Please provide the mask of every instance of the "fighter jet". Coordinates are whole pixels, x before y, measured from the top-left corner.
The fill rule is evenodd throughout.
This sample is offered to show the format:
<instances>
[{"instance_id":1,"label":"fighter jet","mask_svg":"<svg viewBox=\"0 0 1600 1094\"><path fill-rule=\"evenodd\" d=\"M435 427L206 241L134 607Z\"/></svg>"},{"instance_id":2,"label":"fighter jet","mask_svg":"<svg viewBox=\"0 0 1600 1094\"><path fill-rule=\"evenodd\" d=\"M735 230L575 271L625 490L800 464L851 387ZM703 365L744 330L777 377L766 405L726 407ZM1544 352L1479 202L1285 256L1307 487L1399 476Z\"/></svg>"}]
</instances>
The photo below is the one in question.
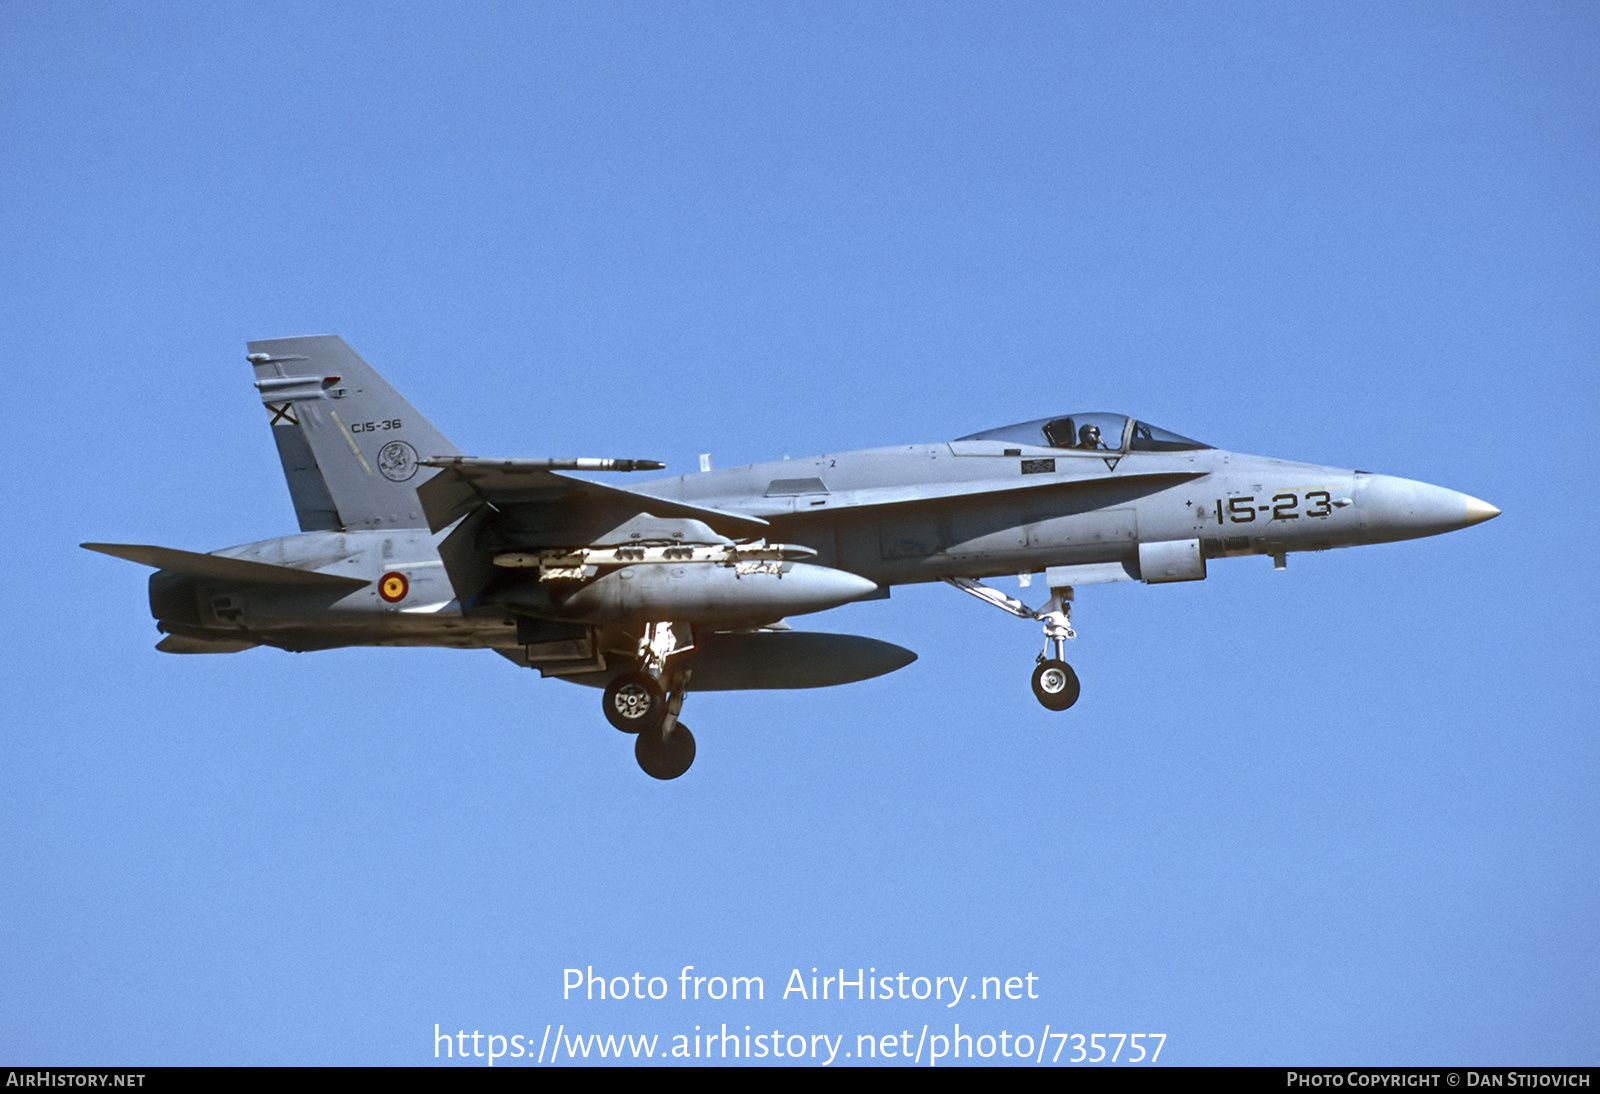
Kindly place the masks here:
<instances>
[{"instance_id":1,"label":"fighter jet","mask_svg":"<svg viewBox=\"0 0 1600 1094\"><path fill-rule=\"evenodd\" d=\"M905 648L866 637L791 629L788 618L888 596L894 585L941 581L1042 628L1044 643L1032 671L1032 691L1045 708L1063 712L1077 701L1081 684L1065 657L1076 588L1119 580L1157 584L1204 579L1212 559L1265 554L1282 570L1288 554L1436 535L1489 520L1500 510L1466 494L1401 478L1224 451L1119 413L1067 413L939 441L711 470L620 487L572 474L661 470L661 462L629 458L486 458L465 455L336 335L250 342L247 357L283 467L301 533L206 553L143 545L88 543L83 547L153 567L148 596L165 653L229 653L264 645L297 652L362 645L487 648L542 675L597 688L610 725L633 736L637 764L654 779L676 779L693 763L696 741L679 714L689 691L824 687L877 677L916 660ZM1036 609L982 581L1041 573L1049 600Z\"/></svg>"}]
</instances>

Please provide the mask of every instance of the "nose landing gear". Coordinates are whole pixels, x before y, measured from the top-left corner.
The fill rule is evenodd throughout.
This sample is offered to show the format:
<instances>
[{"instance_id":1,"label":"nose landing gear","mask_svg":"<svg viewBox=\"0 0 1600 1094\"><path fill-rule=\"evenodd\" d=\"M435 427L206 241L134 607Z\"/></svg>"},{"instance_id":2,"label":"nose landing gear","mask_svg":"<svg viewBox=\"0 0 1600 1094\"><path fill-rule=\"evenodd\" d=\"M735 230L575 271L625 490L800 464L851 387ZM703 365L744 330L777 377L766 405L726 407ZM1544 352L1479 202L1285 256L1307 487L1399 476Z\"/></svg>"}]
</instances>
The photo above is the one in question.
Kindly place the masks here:
<instances>
[{"instance_id":1,"label":"nose landing gear","mask_svg":"<svg viewBox=\"0 0 1600 1094\"><path fill-rule=\"evenodd\" d=\"M1020 601L973 579L965 578L947 578L949 584L1019 618L1034 620L1043 624L1046 647L1038 656L1031 683L1036 699L1049 710L1062 711L1074 705L1079 698L1080 684L1075 672L1065 659L1066 642L1076 638L1070 618L1073 589L1066 586L1051 589L1051 599L1037 612Z\"/></svg>"},{"instance_id":2,"label":"nose landing gear","mask_svg":"<svg viewBox=\"0 0 1600 1094\"><path fill-rule=\"evenodd\" d=\"M1075 704L1080 695L1080 683L1075 672L1065 659L1066 641L1075 639L1076 635L1071 625L1070 615L1073 592L1069 586L1052 590L1051 600L1033 617L1043 622L1046 650L1038 655L1037 664L1032 677L1033 691L1040 704L1053 711L1063 711Z\"/></svg>"}]
</instances>

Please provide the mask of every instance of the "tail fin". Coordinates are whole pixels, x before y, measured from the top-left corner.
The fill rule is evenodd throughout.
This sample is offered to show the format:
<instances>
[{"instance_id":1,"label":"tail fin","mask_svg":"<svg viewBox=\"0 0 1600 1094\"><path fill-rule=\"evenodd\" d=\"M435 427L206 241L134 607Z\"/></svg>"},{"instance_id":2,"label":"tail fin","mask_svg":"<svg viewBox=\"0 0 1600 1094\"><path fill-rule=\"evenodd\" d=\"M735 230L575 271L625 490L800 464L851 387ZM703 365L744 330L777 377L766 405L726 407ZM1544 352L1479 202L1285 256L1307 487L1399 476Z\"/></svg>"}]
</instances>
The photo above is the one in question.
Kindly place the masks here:
<instances>
[{"instance_id":1,"label":"tail fin","mask_svg":"<svg viewBox=\"0 0 1600 1094\"><path fill-rule=\"evenodd\" d=\"M460 451L337 335L250 341L248 351L302 531L428 527L415 491L437 471L419 465L419 460L460 455Z\"/></svg>"}]
</instances>

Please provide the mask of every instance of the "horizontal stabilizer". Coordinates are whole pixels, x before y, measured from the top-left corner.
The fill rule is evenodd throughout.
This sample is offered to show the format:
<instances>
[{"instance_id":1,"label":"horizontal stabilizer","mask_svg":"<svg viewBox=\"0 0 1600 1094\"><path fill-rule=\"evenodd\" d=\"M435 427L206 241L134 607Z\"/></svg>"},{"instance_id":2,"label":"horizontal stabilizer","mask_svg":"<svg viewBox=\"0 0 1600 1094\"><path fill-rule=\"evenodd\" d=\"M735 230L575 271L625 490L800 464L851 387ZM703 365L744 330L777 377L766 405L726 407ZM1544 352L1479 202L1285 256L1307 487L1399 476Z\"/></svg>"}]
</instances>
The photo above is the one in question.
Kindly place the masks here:
<instances>
[{"instance_id":1,"label":"horizontal stabilizer","mask_svg":"<svg viewBox=\"0 0 1600 1094\"><path fill-rule=\"evenodd\" d=\"M83 548L152 567L202 578L245 584L285 585L316 588L353 590L370 584L367 580L265 563L149 545L84 543Z\"/></svg>"},{"instance_id":2,"label":"horizontal stabilizer","mask_svg":"<svg viewBox=\"0 0 1600 1094\"><path fill-rule=\"evenodd\" d=\"M177 634L168 634L155 647L158 651L177 654L215 654L239 652L243 650L256 647L258 643L246 639L230 638L209 639Z\"/></svg>"}]
</instances>

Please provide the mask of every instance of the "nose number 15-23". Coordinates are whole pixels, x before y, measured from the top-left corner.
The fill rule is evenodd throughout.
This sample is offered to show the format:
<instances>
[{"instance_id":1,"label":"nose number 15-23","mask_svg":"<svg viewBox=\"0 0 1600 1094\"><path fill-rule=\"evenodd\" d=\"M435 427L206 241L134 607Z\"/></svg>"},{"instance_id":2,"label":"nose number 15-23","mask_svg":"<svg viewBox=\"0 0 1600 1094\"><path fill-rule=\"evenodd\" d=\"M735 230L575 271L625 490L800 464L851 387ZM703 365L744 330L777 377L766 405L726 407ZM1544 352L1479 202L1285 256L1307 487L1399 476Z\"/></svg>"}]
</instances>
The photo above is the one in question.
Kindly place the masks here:
<instances>
[{"instance_id":1,"label":"nose number 15-23","mask_svg":"<svg viewBox=\"0 0 1600 1094\"><path fill-rule=\"evenodd\" d=\"M1270 502L1257 505L1254 496L1241 496L1215 500L1215 513L1218 523L1250 523L1258 520L1258 514L1268 514L1266 520L1287 520L1301 517L1322 518L1329 516L1333 509L1331 494L1323 490L1314 490L1301 495L1293 492L1284 492L1273 495ZM1307 507L1300 511L1302 499Z\"/></svg>"}]
</instances>

